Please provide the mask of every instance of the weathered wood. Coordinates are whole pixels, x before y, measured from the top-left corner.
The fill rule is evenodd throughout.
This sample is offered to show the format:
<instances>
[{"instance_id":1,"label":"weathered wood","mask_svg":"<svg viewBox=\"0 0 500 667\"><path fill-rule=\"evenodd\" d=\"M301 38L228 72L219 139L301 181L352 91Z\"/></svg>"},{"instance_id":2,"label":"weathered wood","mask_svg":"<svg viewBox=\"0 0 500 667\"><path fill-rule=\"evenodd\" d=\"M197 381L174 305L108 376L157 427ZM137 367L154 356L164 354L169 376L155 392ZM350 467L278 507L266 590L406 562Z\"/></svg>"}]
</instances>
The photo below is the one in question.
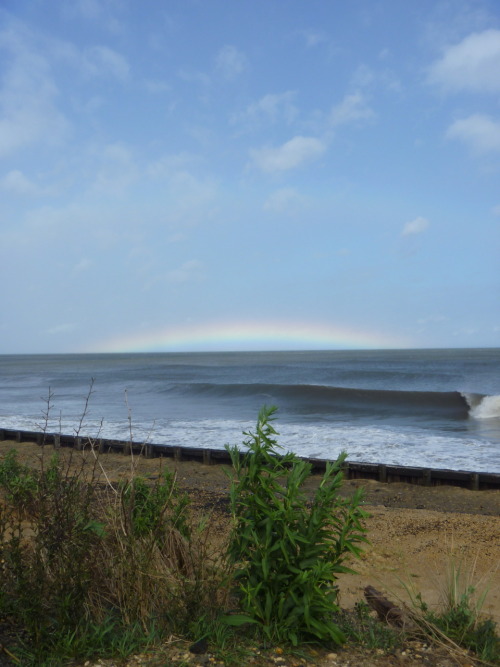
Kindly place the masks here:
<instances>
[{"instance_id":1,"label":"weathered wood","mask_svg":"<svg viewBox=\"0 0 500 667\"><path fill-rule=\"evenodd\" d=\"M204 461L206 463L231 464L230 456L226 450L222 450L187 447L151 443L146 446L140 443L100 438L82 438L78 442L78 436L41 432L24 431L16 428L10 429L5 427L0 429L0 440L13 440L19 442L35 442L39 445L52 445L56 448L63 447L84 447L89 446L105 453L119 452L128 453L132 450L134 453L157 457L172 457L175 461L188 460ZM450 485L476 490L500 489L500 473L493 473L436 469L362 462L344 462L342 468L345 479L363 479L383 481L387 483L398 482L427 486ZM324 472L329 461L324 459L305 458L311 465L314 472Z\"/></svg>"},{"instance_id":2,"label":"weathered wood","mask_svg":"<svg viewBox=\"0 0 500 667\"><path fill-rule=\"evenodd\" d=\"M367 586L364 590L364 594L367 604L375 611L382 622L407 630L416 629L417 626L406 611L389 600L380 592L371 586Z\"/></svg>"},{"instance_id":3,"label":"weathered wood","mask_svg":"<svg viewBox=\"0 0 500 667\"><path fill-rule=\"evenodd\" d=\"M479 478L479 474L477 473L471 473L471 490L477 491L480 487Z\"/></svg>"}]
</instances>

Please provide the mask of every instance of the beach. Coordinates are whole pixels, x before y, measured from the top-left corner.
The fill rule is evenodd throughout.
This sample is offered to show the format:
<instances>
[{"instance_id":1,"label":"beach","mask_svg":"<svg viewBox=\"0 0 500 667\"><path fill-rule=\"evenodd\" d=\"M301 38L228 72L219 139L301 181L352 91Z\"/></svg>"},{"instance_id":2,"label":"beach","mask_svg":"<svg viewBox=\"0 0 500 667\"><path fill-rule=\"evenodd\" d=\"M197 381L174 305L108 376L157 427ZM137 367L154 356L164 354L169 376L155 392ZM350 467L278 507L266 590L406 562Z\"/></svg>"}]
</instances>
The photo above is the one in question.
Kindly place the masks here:
<instances>
[{"instance_id":1,"label":"beach","mask_svg":"<svg viewBox=\"0 0 500 667\"><path fill-rule=\"evenodd\" d=\"M452 560L462 563L464 572L471 576L471 585L477 586L478 593L489 590L483 609L484 613L500 624L500 490L475 491L449 486L427 487L397 483L385 484L369 480L352 480L343 482L342 495L350 495L358 486L365 489L365 508L370 516L365 522L370 543L361 559L350 564L359 574L342 575L339 580L340 605L347 610L363 599L363 589L370 584L393 600L408 600L408 588L421 595L423 600L432 607L438 605L445 588L447 574ZM229 480L227 474L229 467L185 461L179 462L166 458L154 459L110 453L99 456L100 476L104 482L104 471L111 482L127 479L133 467L136 474L152 481L158 478L164 465L175 472L179 486L189 494L194 510L212 515L217 534L223 535L229 526L228 497ZM41 449L37 444L2 441L0 445L0 459L12 448L16 448L20 462L34 465L39 460ZM81 466L82 454L63 447L60 451L62 457L69 457L76 468ZM312 493L322 477L314 475L307 482L307 492ZM95 459L88 452L84 452L90 466ZM400 663L372 662L371 664L404 664Z\"/></svg>"}]
</instances>

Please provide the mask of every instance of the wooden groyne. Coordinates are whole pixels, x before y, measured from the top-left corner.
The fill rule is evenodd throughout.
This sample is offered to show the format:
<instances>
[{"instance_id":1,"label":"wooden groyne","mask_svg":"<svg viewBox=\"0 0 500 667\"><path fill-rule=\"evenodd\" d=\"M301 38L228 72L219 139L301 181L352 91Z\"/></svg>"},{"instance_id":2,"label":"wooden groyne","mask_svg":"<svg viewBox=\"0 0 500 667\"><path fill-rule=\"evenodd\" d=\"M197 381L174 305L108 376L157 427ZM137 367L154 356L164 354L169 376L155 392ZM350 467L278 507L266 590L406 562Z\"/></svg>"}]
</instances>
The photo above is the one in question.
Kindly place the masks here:
<instances>
[{"instance_id":1,"label":"wooden groyne","mask_svg":"<svg viewBox=\"0 0 500 667\"><path fill-rule=\"evenodd\" d=\"M210 449L128 441L103 438L92 438L61 434L36 432L2 428L0 432L0 441L11 440L19 443L26 442L33 442L39 445L50 445L55 448L66 447L82 450L91 446L103 453L116 453L140 455L150 458L167 457L179 461L196 460L208 465L215 464L230 464L229 453L223 449ZM343 468L346 479L367 479L387 483L400 482L425 486L451 485L474 490L500 489L500 473L490 473L420 467L346 461ZM324 472L329 459L307 458L301 457L312 465L314 472Z\"/></svg>"}]
</instances>

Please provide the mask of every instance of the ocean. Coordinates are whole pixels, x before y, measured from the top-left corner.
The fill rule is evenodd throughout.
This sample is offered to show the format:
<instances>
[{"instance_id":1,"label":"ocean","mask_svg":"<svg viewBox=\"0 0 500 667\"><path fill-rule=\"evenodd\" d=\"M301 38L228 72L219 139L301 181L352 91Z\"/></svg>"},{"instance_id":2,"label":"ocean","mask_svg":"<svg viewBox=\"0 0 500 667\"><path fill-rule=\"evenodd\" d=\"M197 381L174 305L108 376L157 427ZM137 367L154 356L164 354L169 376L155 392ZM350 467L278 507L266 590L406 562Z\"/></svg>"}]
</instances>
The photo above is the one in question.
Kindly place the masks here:
<instances>
[{"instance_id":1,"label":"ocean","mask_svg":"<svg viewBox=\"0 0 500 667\"><path fill-rule=\"evenodd\" d=\"M225 444L244 446L243 432L254 427L259 409L264 405L277 405L276 424L281 446L302 456L331 459L346 450L350 461L357 461L500 473L500 349L450 349L444 350L246 352L55 355L0 355L0 427L39 431L46 426L49 432L87 435L164 444L222 449Z\"/></svg>"}]
</instances>

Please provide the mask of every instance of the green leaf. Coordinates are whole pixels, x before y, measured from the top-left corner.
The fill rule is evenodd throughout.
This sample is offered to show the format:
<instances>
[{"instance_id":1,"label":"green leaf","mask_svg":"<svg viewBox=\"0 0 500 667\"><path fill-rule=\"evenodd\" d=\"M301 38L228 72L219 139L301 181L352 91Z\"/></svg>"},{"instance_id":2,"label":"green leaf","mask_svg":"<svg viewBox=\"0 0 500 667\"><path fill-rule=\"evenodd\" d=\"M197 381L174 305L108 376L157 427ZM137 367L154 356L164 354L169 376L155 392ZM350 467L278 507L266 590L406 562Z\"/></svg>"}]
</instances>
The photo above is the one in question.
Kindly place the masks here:
<instances>
[{"instance_id":1,"label":"green leaf","mask_svg":"<svg viewBox=\"0 0 500 667\"><path fill-rule=\"evenodd\" d=\"M250 616L241 614L238 615L225 615L220 618L221 622L227 625L232 626L238 627L249 623L254 624L258 624L258 621Z\"/></svg>"}]
</instances>

